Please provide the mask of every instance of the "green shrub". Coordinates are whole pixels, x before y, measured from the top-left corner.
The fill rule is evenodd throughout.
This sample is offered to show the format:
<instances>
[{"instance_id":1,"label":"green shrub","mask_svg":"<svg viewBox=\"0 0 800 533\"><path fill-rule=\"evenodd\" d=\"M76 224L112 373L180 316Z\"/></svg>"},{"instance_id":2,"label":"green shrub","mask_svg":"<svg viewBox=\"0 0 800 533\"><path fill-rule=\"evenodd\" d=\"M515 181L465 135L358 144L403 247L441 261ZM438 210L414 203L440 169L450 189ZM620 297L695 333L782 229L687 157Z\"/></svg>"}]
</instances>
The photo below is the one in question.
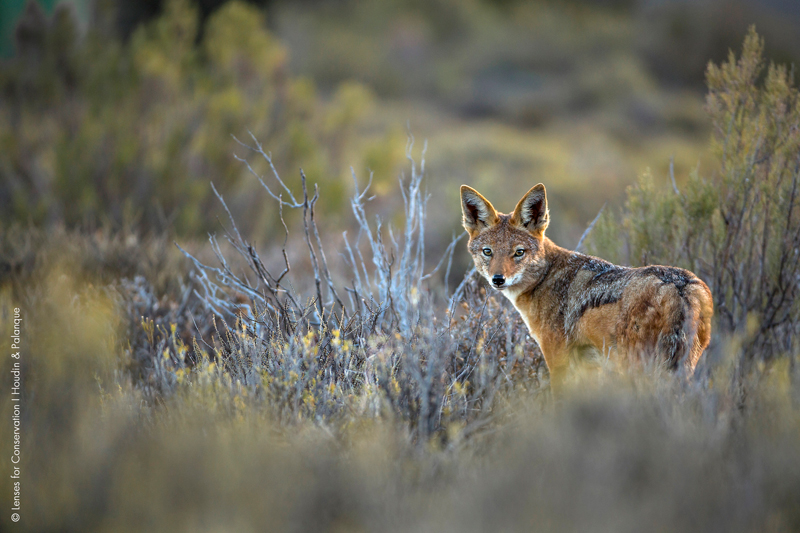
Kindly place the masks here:
<instances>
[{"instance_id":1,"label":"green shrub","mask_svg":"<svg viewBox=\"0 0 800 533\"><path fill-rule=\"evenodd\" d=\"M785 67L771 65L765 70L762 41L751 28L738 60L731 51L728 61L718 66L710 64L707 71L708 88L707 107L713 126L712 148L720 164L709 176L698 170L692 173L680 192L675 185L657 185L649 173L628 189L627 203L618 217L607 215L593 237L591 251L601 256L634 265L671 264L691 269L707 282L714 294L717 331L725 334L736 333L743 336L746 358L767 357L790 351L800 327L800 305L797 298L800 288L800 153L800 97Z\"/></svg>"},{"instance_id":2,"label":"green shrub","mask_svg":"<svg viewBox=\"0 0 800 533\"><path fill-rule=\"evenodd\" d=\"M7 155L0 164L0 223L29 220L36 224L62 222L70 226L86 223L138 224L143 231L169 229L186 235L214 228L216 201L212 201L208 181L214 181L223 193L255 185L231 154L243 152L231 135L245 138L249 130L271 146L276 165L289 168L303 167L316 182L332 184L327 208L336 211L344 199L339 182L338 158L372 97L367 89L357 84L345 84L330 104L323 105L310 82L287 75L287 49L265 28L263 12L241 1L228 2L210 17L198 44L198 13L188 0L169 0L161 16L138 28L124 45L101 24L92 27L85 37L80 37L70 9L60 7L49 21L33 2L20 23L18 55L0 70L0 149ZM247 216L267 226L280 222ZM253 208L242 198L238 210ZM255 163L259 173L267 169Z\"/></svg>"}]
</instances>

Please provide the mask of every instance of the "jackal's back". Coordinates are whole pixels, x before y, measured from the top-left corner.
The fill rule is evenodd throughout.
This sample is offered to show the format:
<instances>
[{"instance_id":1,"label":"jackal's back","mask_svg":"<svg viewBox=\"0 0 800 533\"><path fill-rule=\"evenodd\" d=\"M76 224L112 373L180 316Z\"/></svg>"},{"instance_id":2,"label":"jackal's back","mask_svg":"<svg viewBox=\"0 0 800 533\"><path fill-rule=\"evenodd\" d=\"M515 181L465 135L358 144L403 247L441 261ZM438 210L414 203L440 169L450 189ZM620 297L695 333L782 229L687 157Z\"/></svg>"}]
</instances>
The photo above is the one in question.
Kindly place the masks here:
<instances>
[{"instance_id":1,"label":"jackal's back","mask_svg":"<svg viewBox=\"0 0 800 533\"><path fill-rule=\"evenodd\" d=\"M518 299L517 307L523 315L539 308L530 322L537 322L547 330L564 332L563 344L567 348L593 345L599 349L633 354L650 353L663 360L668 368L677 369L681 361L691 373L710 338L710 322L713 311L712 295L706 284L691 272L683 269L658 265L638 268L618 266L598 258L562 249L546 239L544 244L549 269L540 286L529 292L523 291Z\"/></svg>"}]
</instances>

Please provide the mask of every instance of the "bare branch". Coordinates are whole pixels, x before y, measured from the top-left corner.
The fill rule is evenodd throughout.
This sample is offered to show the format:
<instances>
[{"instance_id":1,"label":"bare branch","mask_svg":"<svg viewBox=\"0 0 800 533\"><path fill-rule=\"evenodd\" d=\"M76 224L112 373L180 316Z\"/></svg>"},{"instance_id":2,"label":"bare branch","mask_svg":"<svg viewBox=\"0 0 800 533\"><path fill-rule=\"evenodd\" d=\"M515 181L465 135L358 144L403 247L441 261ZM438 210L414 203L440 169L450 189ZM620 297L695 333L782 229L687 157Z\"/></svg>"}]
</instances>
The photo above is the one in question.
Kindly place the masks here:
<instances>
[{"instance_id":1,"label":"bare branch","mask_svg":"<svg viewBox=\"0 0 800 533\"><path fill-rule=\"evenodd\" d=\"M583 244L586 238L591 232L594 227L599 220L602 214L606 204L604 204L599 211L595 218L591 222L583 233L578 242L575 248L576 251L581 251L583 247Z\"/></svg>"}]
</instances>

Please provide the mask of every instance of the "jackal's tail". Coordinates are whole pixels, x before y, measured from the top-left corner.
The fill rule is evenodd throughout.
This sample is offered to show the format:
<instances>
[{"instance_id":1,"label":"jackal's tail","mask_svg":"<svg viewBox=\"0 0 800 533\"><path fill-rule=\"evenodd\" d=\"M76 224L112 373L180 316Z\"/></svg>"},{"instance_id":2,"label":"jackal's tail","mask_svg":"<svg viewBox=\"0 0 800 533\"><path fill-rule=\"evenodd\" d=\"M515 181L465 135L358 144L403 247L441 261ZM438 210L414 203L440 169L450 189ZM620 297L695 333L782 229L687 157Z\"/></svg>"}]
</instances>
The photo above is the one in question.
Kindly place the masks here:
<instances>
[{"instance_id":1,"label":"jackal's tail","mask_svg":"<svg viewBox=\"0 0 800 533\"><path fill-rule=\"evenodd\" d=\"M698 279L696 283L691 284L686 287L685 295L688 305L691 310L690 317L686 317L694 323L695 334L690 350L684 361L684 365L689 375L693 373L699 359L710 342L711 332L711 320L713 316L713 299L709 287L702 281Z\"/></svg>"},{"instance_id":2,"label":"jackal's tail","mask_svg":"<svg viewBox=\"0 0 800 533\"><path fill-rule=\"evenodd\" d=\"M713 315L713 301L710 289L700 278L693 278L684 287L675 303L673 318L672 322L673 326L672 331L662 336L659 342L661 350L667 357L667 364L670 369L677 370L682 365L688 376L693 373L699 359L710 342L711 328L711 319Z\"/></svg>"}]
</instances>

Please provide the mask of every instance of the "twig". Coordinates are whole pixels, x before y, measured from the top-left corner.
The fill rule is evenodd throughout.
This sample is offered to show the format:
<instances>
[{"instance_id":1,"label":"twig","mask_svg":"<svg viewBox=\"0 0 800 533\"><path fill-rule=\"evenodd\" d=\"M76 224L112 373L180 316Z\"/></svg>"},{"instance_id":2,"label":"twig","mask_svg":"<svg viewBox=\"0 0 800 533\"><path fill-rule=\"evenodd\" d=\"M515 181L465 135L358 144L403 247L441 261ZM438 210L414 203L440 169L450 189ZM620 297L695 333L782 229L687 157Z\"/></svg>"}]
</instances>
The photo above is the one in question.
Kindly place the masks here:
<instances>
[{"instance_id":1,"label":"twig","mask_svg":"<svg viewBox=\"0 0 800 533\"><path fill-rule=\"evenodd\" d=\"M601 208L596 216L588 226L580 238L577 245L574 250L579 252L582 250L583 244L586 238L590 233L600 218L606 205L605 203Z\"/></svg>"}]
</instances>

